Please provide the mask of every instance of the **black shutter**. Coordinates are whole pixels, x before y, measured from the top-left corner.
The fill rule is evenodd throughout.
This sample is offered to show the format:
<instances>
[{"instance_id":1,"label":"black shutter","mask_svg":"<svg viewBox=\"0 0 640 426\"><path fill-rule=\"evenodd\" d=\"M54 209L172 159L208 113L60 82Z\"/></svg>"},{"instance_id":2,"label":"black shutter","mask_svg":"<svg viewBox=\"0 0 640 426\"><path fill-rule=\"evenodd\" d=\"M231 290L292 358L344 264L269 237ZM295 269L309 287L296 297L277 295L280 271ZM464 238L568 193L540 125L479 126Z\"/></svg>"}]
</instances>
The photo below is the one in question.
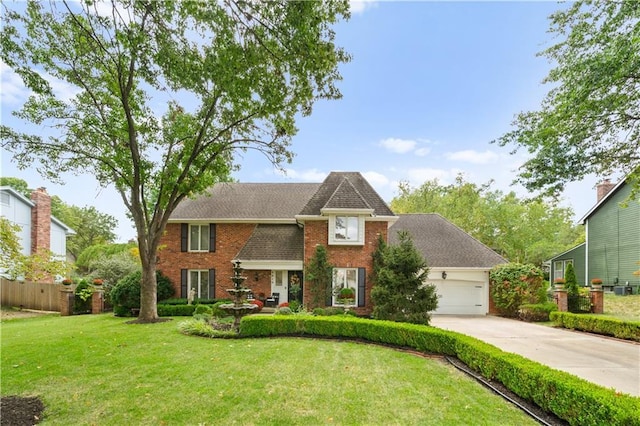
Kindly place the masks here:
<instances>
[{"instance_id":1,"label":"black shutter","mask_svg":"<svg viewBox=\"0 0 640 426\"><path fill-rule=\"evenodd\" d=\"M333 282L329 283L329 289L327 289L327 291L325 305L328 307L332 306L333 302L332 298L333 294ZM332 277L333 275L333 270L332 272Z\"/></svg>"},{"instance_id":2,"label":"black shutter","mask_svg":"<svg viewBox=\"0 0 640 426\"><path fill-rule=\"evenodd\" d=\"M366 268L358 268L358 300L357 307L364 307L366 298L365 299L366 281Z\"/></svg>"},{"instance_id":3,"label":"black shutter","mask_svg":"<svg viewBox=\"0 0 640 426\"><path fill-rule=\"evenodd\" d=\"M189 228L188 224L184 223L182 224L181 225L181 251L183 252L187 252L188 250L188 238Z\"/></svg>"},{"instance_id":4,"label":"black shutter","mask_svg":"<svg viewBox=\"0 0 640 426\"><path fill-rule=\"evenodd\" d=\"M188 274L188 270L186 269L181 269L181 293L180 297L183 298L187 298L187 288Z\"/></svg>"},{"instance_id":5,"label":"black shutter","mask_svg":"<svg viewBox=\"0 0 640 426\"><path fill-rule=\"evenodd\" d=\"M212 222L209 226L209 252L215 252L216 250L216 224Z\"/></svg>"},{"instance_id":6,"label":"black shutter","mask_svg":"<svg viewBox=\"0 0 640 426\"><path fill-rule=\"evenodd\" d=\"M215 299L215 273L215 269L209 269L209 280L208 284L209 290L209 298L211 299Z\"/></svg>"}]
</instances>

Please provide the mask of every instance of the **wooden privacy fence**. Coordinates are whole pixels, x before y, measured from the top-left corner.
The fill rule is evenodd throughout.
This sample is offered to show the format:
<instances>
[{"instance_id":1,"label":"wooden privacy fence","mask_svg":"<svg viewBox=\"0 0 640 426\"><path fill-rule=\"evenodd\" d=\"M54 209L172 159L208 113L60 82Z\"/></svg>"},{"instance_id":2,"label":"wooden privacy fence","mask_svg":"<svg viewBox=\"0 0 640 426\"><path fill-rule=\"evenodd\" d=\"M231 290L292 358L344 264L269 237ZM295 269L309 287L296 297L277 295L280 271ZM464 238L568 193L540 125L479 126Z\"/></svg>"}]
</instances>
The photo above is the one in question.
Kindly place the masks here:
<instances>
[{"instance_id":1,"label":"wooden privacy fence","mask_svg":"<svg viewBox=\"0 0 640 426\"><path fill-rule=\"evenodd\" d=\"M0 278L0 304L3 306L11 306L37 310L60 312L60 293L62 284L55 284L45 283L10 281L4 278Z\"/></svg>"}]
</instances>

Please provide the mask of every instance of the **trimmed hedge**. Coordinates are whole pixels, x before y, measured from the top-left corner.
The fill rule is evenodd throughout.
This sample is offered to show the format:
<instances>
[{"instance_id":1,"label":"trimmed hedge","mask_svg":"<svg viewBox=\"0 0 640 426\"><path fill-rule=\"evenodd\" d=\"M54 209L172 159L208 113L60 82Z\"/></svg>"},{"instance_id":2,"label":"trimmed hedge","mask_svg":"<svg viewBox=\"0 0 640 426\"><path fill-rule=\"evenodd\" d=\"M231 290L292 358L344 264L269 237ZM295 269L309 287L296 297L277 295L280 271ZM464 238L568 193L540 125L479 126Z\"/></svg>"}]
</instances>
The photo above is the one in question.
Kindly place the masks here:
<instances>
[{"instance_id":1,"label":"trimmed hedge","mask_svg":"<svg viewBox=\"0 0 640 426\"><path fill-rule=\"evenodd\" d=\"M511 354L471 337L433 327L387 321L369 320L344 316L319 317L309 316L248 316L243 318L240 327L240 337L262 337L284 335L314 336L363 339L372 342L410 348L424 352L455 356L489 380L497 380L519 396L535 403L543 409L574 425L596 425L609 424L632 425L640 424L640 399L596 385L567 373L553 369L515 354Z\"/></svg>"},{"instance_id":2,"label":"trimmed hedge","mask_svg":"<svg viewBox=\"0 0 640 426\"><path fill-rule=\"evenodd\" d=\"M565 312L551 312L550 318L556 326L599 334L611 336L622 339L631 340L640 342L640 322L632 321L624 321L612 318L604 318L599 316L586 314L576 314Z\"/></svg>"},{"instance_id":3,"label":"trimmed hedge","mask_svg":"<svg viewBox=\"0 0 640 426\"><path fill-rule=\"evenodd\" d=\"M181 305L159 304L157 306L158 316L162 317L171 316L192 316L196 308L196 305L186 305L188 304Z\"/></svg>"}]
</instances>

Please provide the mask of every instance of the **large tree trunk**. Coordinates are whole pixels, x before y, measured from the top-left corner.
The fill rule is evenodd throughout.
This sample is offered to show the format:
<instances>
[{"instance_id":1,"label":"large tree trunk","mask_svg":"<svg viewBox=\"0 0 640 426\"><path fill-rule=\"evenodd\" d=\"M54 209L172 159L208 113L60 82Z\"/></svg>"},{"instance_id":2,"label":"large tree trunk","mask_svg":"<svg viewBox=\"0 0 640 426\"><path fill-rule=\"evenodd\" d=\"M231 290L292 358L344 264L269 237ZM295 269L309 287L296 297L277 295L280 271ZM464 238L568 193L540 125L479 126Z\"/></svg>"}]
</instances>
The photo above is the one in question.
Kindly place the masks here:
<instances>
[{"instance_id":1,"label":"large tree trunk","mask_svg":"<svg viewBox=\"0 0 640 426\"><path fill-rule=\"evenodd\" d=\"M142 273L141 292L140 297L141 301L140 310L138 321L143 323L152 322L156 322L159 318L157 312L157 291L156 268L156 253L149 250L142 250L141 248L140 252L142 267ZM142 245L143 244L139 244L140 249Z\"/></svg>"}]
</instances>

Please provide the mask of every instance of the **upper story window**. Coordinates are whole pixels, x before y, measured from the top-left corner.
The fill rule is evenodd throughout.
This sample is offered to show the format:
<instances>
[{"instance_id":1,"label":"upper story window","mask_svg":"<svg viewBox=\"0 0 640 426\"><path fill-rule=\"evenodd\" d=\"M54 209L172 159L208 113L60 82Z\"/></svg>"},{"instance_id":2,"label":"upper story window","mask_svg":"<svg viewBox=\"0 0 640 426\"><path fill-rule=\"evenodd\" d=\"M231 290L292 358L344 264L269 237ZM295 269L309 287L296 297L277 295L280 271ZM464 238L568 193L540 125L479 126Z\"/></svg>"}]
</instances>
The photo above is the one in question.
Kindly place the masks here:
<instances>
[{"instance_id":1,"label":"upper story window","mask_svg":"<svg viewBox=\"0 0 640 426\"><path fill-rule=\"evenodd\" d=\"M329 227L329 244L340 245L364 245L364 219L360 216L330 216Z\"/></svg>"},{"instance_id":2,"label":"upper story window","mask_svg":"<svg viewBox=\"0 0 640 426\"><path fill-rule=\"evenodd\" d=\"M190 224L189 227L189 251L209 251L210 235L210 224Z\"/></svg>"},{"instance_id":3,"label":"upper story window","mask_svg":"<svg viewBox=\"0 0 640 426\"><path fill-rule=\"evenodd\" d=\"M9 193L5 192L1 192L0 195L0 203L4 205L10 205L10 197Z\"/></svg>"},{"instance_id":4,"label":"upper story window","mask_svg":"<svg viewBox=\"0 0 640 426\"><path fill-rule=\"evenodd\" d=\"M573 264L573 259L569 259L567 260L563 260L555 261L554 264L554 279L560 278L564 278L568 264Z\"/></svg>"}]
</instances>

